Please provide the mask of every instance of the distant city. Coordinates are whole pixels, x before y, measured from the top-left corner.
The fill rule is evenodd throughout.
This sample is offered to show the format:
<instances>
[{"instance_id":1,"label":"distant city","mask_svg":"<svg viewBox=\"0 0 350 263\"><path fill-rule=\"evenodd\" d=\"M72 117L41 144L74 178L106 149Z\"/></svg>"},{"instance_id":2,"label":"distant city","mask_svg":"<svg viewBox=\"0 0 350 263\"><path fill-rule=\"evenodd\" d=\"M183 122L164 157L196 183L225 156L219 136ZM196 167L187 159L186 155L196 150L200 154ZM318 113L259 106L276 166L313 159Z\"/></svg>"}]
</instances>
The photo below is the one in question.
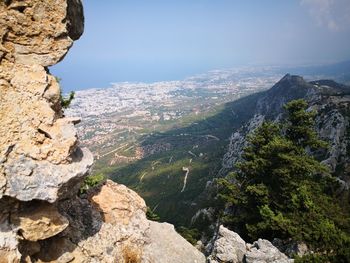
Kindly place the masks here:
<instances>
[{"instance_id":1,"label":"distant city","mask_svg":"<svg viewBox=\"0 0 350 263\"><path fill-rule=\"evenodd\" d=\"M162 132L187 125L207 116L214 112L228 102L233 101L250 94L268 89L274 85L288 70L302 73L306 79L317 79L329 77L327 66L322 68L325 74L314 74L320 71L319 68L306 67L302 68L285 68L269 66L261 67L256 66L221 70L215 70L193 76L183 80L154 82L155 83L130 82L112 83L110 87L77 91L75 98L69 108L65 110L65 115L79 117L83 120L78 126L78 132L82 145L90 148L97 159L104 158L104 163L113 164L120 161L125 163L138 159L150 152L157 152L157 149L143 149L140 145L144 137L151 135L155 132ZM338 80L347 79L348 75L343 73L338 76ZM336 65L341 65L344 69L348 69L348 63ZM161 144L160 148L165 146Z\"/></svg>"},{"instance_id":2,"label":"distant city","mask_svg":"<svg viewBox=\"0 0 350 263\"><path fill-rule=\"evenodd\" d=\"M261 91L269 88L283 76L270 67L263 68L243 68L227 70L217 70L191 77L181 81L169 81L150 83L113 83L111 87L100 89L91 89L76 92L76 96L70 108L65 111L66 116L77 116L83 118L78 127L78 132L83 145L89 146L97 158L108 155L118 148L122 149L132 147L139 137L155 130L160 131L172 127L180 119L191 114L196 116L208 113L223 104L254 92Z\"/></svg>"}]
</instances>

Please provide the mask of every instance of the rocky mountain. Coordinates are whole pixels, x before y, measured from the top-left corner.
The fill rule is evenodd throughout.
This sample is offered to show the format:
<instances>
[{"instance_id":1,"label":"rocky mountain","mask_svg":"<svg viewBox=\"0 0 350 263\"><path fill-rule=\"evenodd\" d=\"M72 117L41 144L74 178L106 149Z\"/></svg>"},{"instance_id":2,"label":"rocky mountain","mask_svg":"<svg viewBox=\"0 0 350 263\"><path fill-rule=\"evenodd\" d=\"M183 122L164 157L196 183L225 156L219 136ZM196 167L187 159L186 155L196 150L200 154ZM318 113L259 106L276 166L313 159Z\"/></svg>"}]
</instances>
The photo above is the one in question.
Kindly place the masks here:
<instances>
[{"instance_id":1,"label":"rocky mountain","mask_svg":"<svg viewBox=\"0 0 350 263\"><path fill-rule=\"evenodd\" d=\"M125 186L108 180L80 195L79 190L93 163L93 156L87 148L80 148L75 126L80 119L65 117L61 106L60 88L56 78L49 73L48 67L62 60L75 40L83 33L84 18L81 0L8 0L0 2L0 115L1 123L0 129L0 262L156 262L243 262L289 262L290 260L268 241L259 239L251 245L246 243L236 234L221 227L205 249L209 259L178 234L171 224L154 222L146 219L146 202L135 192ZM186 144L186 154L191 156L189 161L184 161L182 153L178 153L177 165L183 176L178 184L169 186L177 191L172 197L174 202L161 205L172 207L179 199L192 214L197 212L202 197L200 193L209 188L211 179L218 176L217 171L220 165L215 161L222 158L221 151L227 142L223 139L228 131L234 131L219 174L223 176L233 168L233 164L239 159L248 135L265 119L283 120L282 104L296 98L306 98L311 108L318 111L317 128L320 135L330 143L327 151L314 153L330 166L346 189L349 183L349 88L328 80L307 82L300 77L287 75L270 90L246 97L228 105L222 112L185 129L197 135L182 142L177 138L188 136L181 127L173 137L173 143L182 147ZM164 156L164 163L171 165L175 162L171 156ZM165 183L158 178L153 186L158 189ZM159 163L152 158L151 166L154 171ZM169 165L166 180L174 172ZM214 162L218 168L207 172ZM196 151L201 143L204 154ZM220 151L212 151L219 145ZM208 166L201 166L199 160ZM197 178L201 179L198 187Z\"/></svg>"},{"instance_id":2,"label":"rocky mountain","mask_svg":"<svg viewBox=\"0 0 350 263\"><path fill-rule=\"evenodd\" d=\"M309 105L309 110L317 110L316 127L319 137L328 142L329 146L326 152L317 153L318 157L331 168L331 169L342 181L347 188L349 184L350 168L349 164L350 136L350 87L335 82L331 80L323 80L307 82L301 76L294 76L287 74L269 90L260 94L256 97L249 110L251 116L241 128L234 132L230 138L228 150L224 156L220 176L224 176L229 171L233 169L235 164L240 158L242 151L246 144L248 135L265 120L279 121L283 119L283 105L291 100L303 98L307 100Z\"/></svg>"},{"instance_id":3,"label":"rocky mountain","mask_svg":"<svg viewBox=\"0 0 350 263\"><path fill-rule=\"evenodd\" d=\"M205 262L205 257L175 231L172 225L153 222L146 219L146 206L144 200L127 187L108 181L82 195L78 195L79 189L93 162L93 157L88 149L79 147L75 126L79 119L64 117L61 105L59 85L55 77L49 74L48 66L58 63L65 55L74 42L83 32L84 19L80 0L26 0L0 1L0 117L2 125L0 127L0 263L30 262Z\"/></svg>"}]
</instances>

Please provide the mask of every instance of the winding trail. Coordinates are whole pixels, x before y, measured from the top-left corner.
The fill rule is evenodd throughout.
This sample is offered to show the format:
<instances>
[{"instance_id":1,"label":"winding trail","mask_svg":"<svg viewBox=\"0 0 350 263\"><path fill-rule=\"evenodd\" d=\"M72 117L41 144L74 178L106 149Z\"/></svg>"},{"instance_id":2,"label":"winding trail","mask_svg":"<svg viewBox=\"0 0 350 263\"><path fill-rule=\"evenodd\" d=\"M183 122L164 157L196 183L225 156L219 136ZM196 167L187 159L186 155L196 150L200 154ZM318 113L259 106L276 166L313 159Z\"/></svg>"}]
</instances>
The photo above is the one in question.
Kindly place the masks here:
<instances>
[{"instance_id":1,"label":"winding trail","mask_svg":"<svg viewBox=\"0 0 350 263\"><path fill-rule=\"evenodd\" d=\"M126 146L128 144L126 143L123 144L119 147L113 150L99 156L100 158L108 155L119 150L120 149Z\"/></svg>"},{"instance_id":2,"label":"winding trail","mask_svg":"<svg viewBox=\"0 0 350 263\"><path fill-rule=\"evenodd\" d=\"M144 172L140 178L139 183L141 183L144 177L147 173L148 172Z\"/></svg>"},{"instance_id":3,"label":"winding trail","mask_svg":"<svg viewBox=\"0 0 350 263\"><path fill-rule=\"evenodd\" d=\"M188 167L183 167L182 170L186 172L184 180L183 188L182 188L181 192L184 192L185 188L186 188L187 180L190 170Z\"/></svg>"}]
</instances>

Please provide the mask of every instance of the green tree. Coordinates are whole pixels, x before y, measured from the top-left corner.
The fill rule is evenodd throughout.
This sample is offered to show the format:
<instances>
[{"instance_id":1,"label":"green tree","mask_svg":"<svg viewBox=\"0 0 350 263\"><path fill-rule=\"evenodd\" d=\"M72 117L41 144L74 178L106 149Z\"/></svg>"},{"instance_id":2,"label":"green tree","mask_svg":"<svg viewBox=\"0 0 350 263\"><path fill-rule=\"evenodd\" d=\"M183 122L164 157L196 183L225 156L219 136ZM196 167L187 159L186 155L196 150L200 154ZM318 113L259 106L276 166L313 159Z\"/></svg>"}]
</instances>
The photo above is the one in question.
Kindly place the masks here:
<instances>
[{"instance_id":1,"label":"green tree","mask_svg":"<svg viewBox=\"0 0 350 263\"><path fill-rule=\"evenodd\" d=\"M61 106L63 109L67 109L70 105L75 96L75 92L73 91L72 90L67 98L63 97L62 93L60 93L60 96Z\"/></svg>"},{"instance_id":2,"label":"green tree","mask_svg":"<svg viewBox=\"0 0 350 263\"><path fill-rule=\"evenodd\" d=\"M67 98L63 97L62 92L61 90L60 93L60 97L61 107L64 109L68 108L70 105L75 96L75 92L73 91L71 91ZM62 79L56 76L55 78L58 84L60 85L60 83Z\"/></svg>"},{"instance_id":3,"label":"green tree","mask_svg":"<svg viewBox=\"0 0 350 263\"><path fill-rule=\"evenodd\" d=\"M299 99L290 102L284 106L288 116L288 121L286 127L286 138L287 138L303 148L308 147L312 149L316 149L322 147L326 147L327 143L321 140L319 140L316 131L314 130L315 118L318 112L314 111L307 111L307 103L304 99Z\"/></svg>"},{"instance_id":4,"label":"green tree","mask_svg":"<svg viewBox=\"0 0 350 263\"><path fill-rule=\"evenodd\" d=\"M223 219L229 226L246 238L253 240L260 238L266 238L271 240L275 237L305 242L315 251L321 252L329 258L339 255L340 248L349 245L349 236L346 232L348 220L344 220L344 215L332 190L336 188L336 181L331 177L328 168L322 164L309 154L308 149L314 149L327 145L318 139L316 133L313 129L315 112L307 112L307 103L301 99L288 103L285 107L287 114L287 121L282 125L269 122L264 122L249 139L249 144L245 149L242 157L243 161L237 164L237 172L231 174L228 178L219 180L222 187L220 196L226 203L229 211Z\"/></svg>"}]
</instances>

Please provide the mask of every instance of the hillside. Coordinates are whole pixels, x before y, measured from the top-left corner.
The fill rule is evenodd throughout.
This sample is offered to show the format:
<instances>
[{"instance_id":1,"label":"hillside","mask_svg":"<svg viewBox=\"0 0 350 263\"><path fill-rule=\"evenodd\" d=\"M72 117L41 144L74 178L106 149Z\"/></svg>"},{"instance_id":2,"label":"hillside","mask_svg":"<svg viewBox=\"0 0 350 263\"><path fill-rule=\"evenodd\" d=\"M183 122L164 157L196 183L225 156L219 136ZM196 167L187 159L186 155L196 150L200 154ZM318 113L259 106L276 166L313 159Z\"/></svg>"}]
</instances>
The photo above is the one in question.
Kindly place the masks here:
<instances>
[{"instance_id":1,"label":"hillside","mask_svg":"<svg viewBox=\"0 0 350 263\"><path fill-rule=\"evenodd\" d=\"M224 176L233 169L235 163L240 159L240 155L246 143L246 136L254 130L265 119L275 120L282 118L282 106L293 99L304 98L309 102L309 106L319 112L317 119L317 129L322 138L330 142L331 148L326 152L318 153L319 157L326 163L330 165L346 188L349 182L348 174L349 170L348 162L349 138L349 87L325 80L308 82L301 77L297 76L286 75L269 90L251 95L227 104L215 114L185 127L147 136L142 141L142 146L150 148L155 145L167 145L167 148L147 157L125 166L115 169L110 175L113 180L127 185L134 189L144 197L148 205L164 220L180 225L189 226L195 214L197 219L201 213L197 213L211 202L207 194L211 192L210 183L214 178ZM206 210L201 210L206 214Z\"/></svg>"}]
</instances>

